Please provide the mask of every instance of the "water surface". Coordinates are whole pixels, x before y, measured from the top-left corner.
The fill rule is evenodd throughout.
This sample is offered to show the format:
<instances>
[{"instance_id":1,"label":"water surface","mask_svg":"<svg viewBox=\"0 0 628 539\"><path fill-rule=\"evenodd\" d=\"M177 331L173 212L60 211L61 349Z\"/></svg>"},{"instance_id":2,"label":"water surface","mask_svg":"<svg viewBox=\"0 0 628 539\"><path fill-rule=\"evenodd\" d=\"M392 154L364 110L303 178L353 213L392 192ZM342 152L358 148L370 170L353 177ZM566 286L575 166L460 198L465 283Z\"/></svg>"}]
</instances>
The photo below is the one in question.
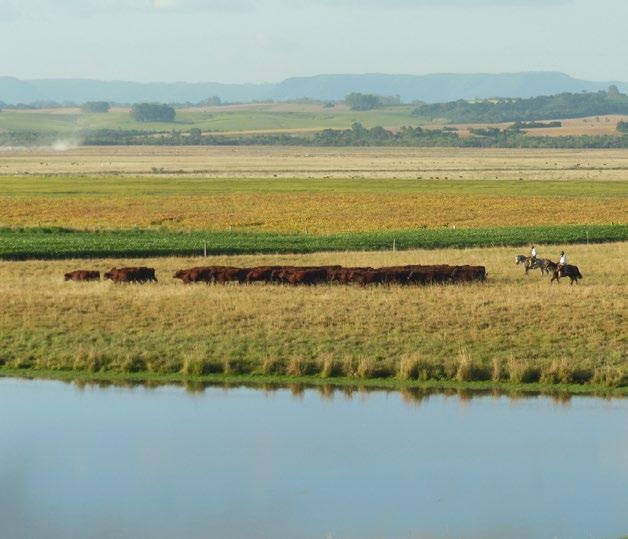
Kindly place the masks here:
<instances>
[{"instance_id":1,"label":"water surface","mask_svg":"<svg viewBox=\"0 0 628 539\"><path fill-rule=\"evenodd\" d=\"M481 396L472 399L441 395L419 398L396 392L335 392L210 388L194 393L173 385L157 388L83 387L59 382L0 379L0 537L5 538L308 538L616 538L628 533L628 400L575 397L564 402L546 397L524 398Z\"/></svg>"}]
</instances>

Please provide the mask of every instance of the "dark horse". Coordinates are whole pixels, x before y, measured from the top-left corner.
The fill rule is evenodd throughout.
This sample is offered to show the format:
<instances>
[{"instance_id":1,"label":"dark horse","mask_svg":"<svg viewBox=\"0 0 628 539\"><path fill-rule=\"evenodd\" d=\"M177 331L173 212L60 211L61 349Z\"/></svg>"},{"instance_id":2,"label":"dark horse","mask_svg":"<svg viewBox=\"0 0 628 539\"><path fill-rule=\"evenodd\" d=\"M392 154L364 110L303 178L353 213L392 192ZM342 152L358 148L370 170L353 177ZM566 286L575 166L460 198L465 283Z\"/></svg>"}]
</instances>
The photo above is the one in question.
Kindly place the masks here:
<instances>
[{"instance_id":1,"label":"dark horse","mask_svg":"<svg viewBox=\"0 0 628 539\"><path fill-rule=\"evenodd\" d=\"M559 265L555 263L548 259L545 262L545 268L548 273L551 272L552 276L550 283L555 280L559 282L561 277L566 277L570 278L570 283L572 286L575 281L577 285L579 279L583 278L577 266L568 264L564 265L559 271Z\"/></svg>"}]
</instances>

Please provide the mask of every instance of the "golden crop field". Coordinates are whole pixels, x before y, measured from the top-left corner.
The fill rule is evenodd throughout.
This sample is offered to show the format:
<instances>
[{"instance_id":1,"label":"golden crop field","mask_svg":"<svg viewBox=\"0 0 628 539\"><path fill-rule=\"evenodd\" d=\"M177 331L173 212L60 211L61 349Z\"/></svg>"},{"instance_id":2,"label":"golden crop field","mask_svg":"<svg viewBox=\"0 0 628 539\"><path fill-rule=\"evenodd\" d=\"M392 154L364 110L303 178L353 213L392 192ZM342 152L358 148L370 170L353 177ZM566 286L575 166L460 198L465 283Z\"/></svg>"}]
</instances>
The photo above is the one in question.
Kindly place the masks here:
<instances>
[{"instance_id":1,"label":"golden crop field","mask_svg":"<svg viewBox=\"0 0 628 539\"><path fill-rule=\"evenodd\" d=\"M506 248L364 253L326 253L296 256L256 256L119 260L0 262L2 361L7 368L65 369L119 371L145 370L155 373L251 372L301 374L309 372L330 375L332 367L336 373L359 377L381 372L400 377L437 377L449 379L539 380L550 383L583 381L613 385L626 378L626 296L627 244L570 246L570 261L578 265L584 277L579 285L553 284L536 272L526 277L513 260L519 250ZM372 266L444 262L486 265L489 277L486 283L425 287L345 286L291 287L276 285L183 285L171 277L178 268L209 264L248 266L268 264L335 264ZM147 285L115 285L110 282L90 283L63 282L63 272L79 268L106 270L113 265L154 265L160 282ZM540 246L540 255L555 257L561 246Z\"/></svg>"},{"instance_id":2,"label":"golden crop field","mask_svg":"<svg viewBox=\"0 0 628 539\"><path fill-rule=\"evenodd\" d=\"M446 227L478 227L625 223L628 212L628 154L625 150L611 151L505 150L413 149L229 148L123 148L81 148L65 152L43 151L17 151L0 153L0 226L55 226L85 229L144 228L179 230L229 230L259 232L329 233Z\"/></svg>"},{"instance_id":3,"label":"golden crop field","mask_svg":"<svg viewBox=\"0 0 628 539\"><path fill-rule=\"evenodd\" d=\"M325 191L261 192L239 191L235 185L232 192L185 196L185 186L181 186L181 194L126 194L118 192L109 196L0 196L1 209L0 224L7 226L57 226L83 229L140 228L160 228L182 230L229 230L261 232L324 233L393 230L430 227L471 227L625 223L628 212L626 197L518 196L489 196L477 194L402 192L335 192L331 189Z\"/></svg>"}]
</instances>

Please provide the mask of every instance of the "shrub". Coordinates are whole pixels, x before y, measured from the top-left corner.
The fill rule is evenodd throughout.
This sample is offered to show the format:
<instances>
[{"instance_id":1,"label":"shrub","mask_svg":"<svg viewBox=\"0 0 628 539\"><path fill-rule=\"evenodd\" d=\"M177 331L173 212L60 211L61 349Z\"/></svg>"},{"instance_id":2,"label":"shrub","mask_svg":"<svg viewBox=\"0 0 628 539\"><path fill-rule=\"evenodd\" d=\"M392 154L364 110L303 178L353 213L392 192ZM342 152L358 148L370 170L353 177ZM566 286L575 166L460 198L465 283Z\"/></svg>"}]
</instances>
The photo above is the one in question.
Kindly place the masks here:
<instances>
[{"instance_id":1,"label":"shrub","mask_svg":"<svg viewBox=\"0 0 628 539\"><path fill-rule=\"evenodd\" d=\"M165 104L151 103L139 103L132 106L130 114L137 122L170 122L174 121L176 114L175 108Z\"/></svg>"},{"instance_id":2,"label":"shrub","mask_svg":"<svg viewBox=\"0 0 628 539\"><path fill-rule=\"evenodd\" d=\"M81 112L88 113L105 113L109 112L110 108L110 104L105 101L90 101L82 104L80 108L81 108Z\"/></svg>"},{"instance_id":3,"label":"shrub","mask_svg":"<svg viewBox=\"0 0 628 539\"><path fill-rule=\"evenodd\" d=\"M531 361L522 359L518 359L511 357L508 362L508 370L510 381L517 383L532 383L540 381L541 369L537 366L533 365Z\"/></svg>"}]
</instances>

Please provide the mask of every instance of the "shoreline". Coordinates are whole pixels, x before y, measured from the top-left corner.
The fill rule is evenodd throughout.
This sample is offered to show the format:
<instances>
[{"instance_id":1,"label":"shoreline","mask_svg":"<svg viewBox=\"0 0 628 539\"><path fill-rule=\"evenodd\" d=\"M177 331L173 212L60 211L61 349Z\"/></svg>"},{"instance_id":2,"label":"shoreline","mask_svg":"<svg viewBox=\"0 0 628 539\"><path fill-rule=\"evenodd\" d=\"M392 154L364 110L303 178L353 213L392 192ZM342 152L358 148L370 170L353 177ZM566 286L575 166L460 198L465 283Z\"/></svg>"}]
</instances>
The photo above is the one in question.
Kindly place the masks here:
<instances>
[{"instance_id":1,"label":"shoreline","mask_svg":"<svg viewBox=\"0 0 628 539\"><path fill-rule=\"evenodd\" d=\"M242 375L209 374L205 375L193 375L178 373L163 374L145 371L132 373L112 372L92 372L81 370L49 370L26 368L8 368L0 367L0 378L6 378L32 380L50 380L73 383L124 385L181 385L196 384L207 387L219 385L236 387L246 386L263 388L265 386L287 387L295 385L305 388L328 387L338 389L348 388L397 391L408 390L442 391L453 390L460 392L497 392L501 394L550 395L590 396L624 398L628 396L628 386L612 387L596 384L557 384L480 381L463 382L452 380L405 380L394 377L383 378L331 377L252 374Z\"/></svg>"}]
</instances>

